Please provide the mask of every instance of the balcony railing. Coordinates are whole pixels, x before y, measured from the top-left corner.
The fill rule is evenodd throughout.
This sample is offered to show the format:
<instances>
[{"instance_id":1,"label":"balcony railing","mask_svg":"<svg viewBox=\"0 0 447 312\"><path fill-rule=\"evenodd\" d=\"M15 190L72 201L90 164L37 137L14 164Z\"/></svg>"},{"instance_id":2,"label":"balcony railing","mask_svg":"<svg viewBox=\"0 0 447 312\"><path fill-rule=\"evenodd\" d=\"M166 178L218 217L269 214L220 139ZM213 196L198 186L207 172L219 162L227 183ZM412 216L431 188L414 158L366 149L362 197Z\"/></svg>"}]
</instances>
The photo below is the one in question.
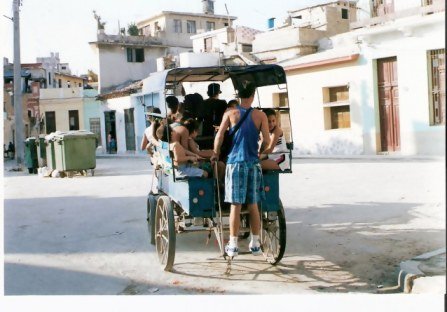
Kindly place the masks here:
<instances>
[{"instance_id":1,"label":"balcony railing","mask_svg":"<svg viewBox=\"0 0 447 312\"><path fill-rule=\"evenodd\" d=\"M414 16L422 16L440 12L445 12L445 1L439 1L431 5L419 7L416 7L388 14L381 16L371 18L351 23L350 26L351 29L356 29L364 27L378 25L397 20L398 19Z\"/></svg>"}]
</instances>

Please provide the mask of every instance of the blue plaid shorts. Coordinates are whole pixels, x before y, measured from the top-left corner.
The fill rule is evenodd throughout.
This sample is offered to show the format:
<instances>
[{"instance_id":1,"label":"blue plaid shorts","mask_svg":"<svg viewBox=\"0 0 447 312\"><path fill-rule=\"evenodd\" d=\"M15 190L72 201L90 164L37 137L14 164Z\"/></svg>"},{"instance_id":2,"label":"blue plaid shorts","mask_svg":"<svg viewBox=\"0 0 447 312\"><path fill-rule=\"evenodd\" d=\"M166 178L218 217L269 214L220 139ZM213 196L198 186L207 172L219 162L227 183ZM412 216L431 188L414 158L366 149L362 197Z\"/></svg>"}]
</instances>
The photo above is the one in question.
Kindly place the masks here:
<instances>
[{"instance_id":1,"label":"blue plaid shorts","mask_svg":"<svg viewBox=\"0 0 447 312\"><path fill-rule=\"evenodd\" d=\"M260 164L257 162L241 162L243 163L226 164L225 183L225 202L236 204L245 204L243 203L251 204L259 202L262 199L264 199L264 191L262 171Z\"/></svg>"}]
</instances>

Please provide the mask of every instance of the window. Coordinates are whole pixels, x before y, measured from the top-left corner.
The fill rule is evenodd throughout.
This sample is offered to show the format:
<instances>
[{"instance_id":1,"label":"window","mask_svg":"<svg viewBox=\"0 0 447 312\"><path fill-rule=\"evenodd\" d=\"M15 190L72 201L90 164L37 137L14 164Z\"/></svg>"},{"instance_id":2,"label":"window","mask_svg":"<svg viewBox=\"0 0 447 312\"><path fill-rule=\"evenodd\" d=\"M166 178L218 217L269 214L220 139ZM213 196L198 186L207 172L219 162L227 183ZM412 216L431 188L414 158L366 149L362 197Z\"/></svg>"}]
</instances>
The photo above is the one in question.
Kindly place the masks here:
<instances>
[{"instance_id":1,"label":"window","mask_svg":"<svg viewBox=\"0 0 447 312\"><path fill-rule=\"evenodd\" d=\"M144 62L144 49L142 48L127 48L127 61L130 62Z\"/></svg>"},{"instance_id":2,"label":"window","mask_svg":"<svg viewBox=\"0 0 447 312\"><path fill-rule=\"evenodd\" d=\"M79 117L78 110L69 110L69 130L79 130Z\"/></svg>"},{"instance_id":3,"label":"window","mask_svg":"<svg viewBox=\"0 0 447 312\"><path fill-rule=\"evenodd\" d=\"M348 16L348 9L343 8L342 7L341 12L342 19L346 19L350 18Z\"/></svg>"},{"instance_id":4,"label":"window","mask_svg":"<svg viewBox=\"0 0 447 312\"><path fill-rule=\"evenodd\" d=\"M53 111L47 111L49 112L45 112L45 117L46 133L49 134L56 131L56 123L55 112Z\"/></svg>"},{"instance_id":5,"label":"window","mask_svg":"<svg viewBox=\"0 0 447 312\"><path fill-rule=\"evenodd\" d=\"M99 144L100 141L101 143L101 133L100 118L90 118L89 121L90 127L90 131L95 134L96 134L96 148Z\"/></svg>"},{"instance_id":6,"label":"window","mask_svg":"<svg viewBox=\"0 0 447 312\"><path fill-rule=\"evenodd\" d=\"M58 87L61 88L62 88L62 80L60 79L58 79Z\"/></svg>"},{"instance_id":7,"label":"window","mask_svg":"<svg viewBox=\"0 0 447 312\"><path fill-rule=\"evenodd\" d=\"M61 66L62 71L63 70L66 70L66 66Z\"/></svg>"},{"instance_id":8,"label":"window","mask_svg":"<svg viewBox=\"0 0 447 312\"><path fill-rule=\"evenodd\" d=\"M174 32L177 33L182 33L182 21L178 19L174 19Z\"/></svg>"},{"instance_id":9,"label":"window","mask_svg":"<svg viewBox=\"0 0 447 312\"><path fill-rule=\"evenodd\" d=\"M345 86L340 86L323 88L323 100L324 122L325 130L337 129L346 128L350 128L350 115L349 92L349 88L346 84Z\"/></svg>"},{"instance_id":10,"label":"window","mask_svg":"<svg viewBox=\"0 0 447 312\"><path fill-rule=\"evenodd\" d=\"M194 21L188 20L187 23L187 33L196 33L196 22Z\"/></svg>"},{"instance_id":11,"label":"window","mask_svg":"<svg viewBox=\"0 0 447 312\"><path fill-rule=\"evenodd\" d=\"M211 50L212 52L213 42L212 38L205 38L204 41L205 48L205 52L211 52Z\"/></svg>"},{"instance_id":12,"label":"window","mask_svg":"<svg viewBox=\"0 0 447 312\"><path fill-rule=\"evenodd\" d=\"M77 85L80 87L82 87L82 84L80 83Z\"/></svg>"},{"instance_id":13,"label":"window","mask_svg":"<svg viewBox=\"0 0 447 312\"><path fill-rule=\"evenodd\" d=\"M206 24L206 31L211 31L215 30L215 22L211 22L207 21Z\"/></svg>"},{"instance_id":14,"label":"window","mask_svg":"<svg viewBox=\"0 0 447 312\"><path fill-rule=\"evenodd\" d=\"M429 70L430 74L429 78L430 92L430 125L445 125L445 96L446 98L445 89L445 49L440 49L438 50L434 50L428 51L429 65Z\"/></svg>"},{"instance_id":15,"label":"window","mask_svg":"<svg viewBox=\"0 0 447 312\"><path fill-rule=\"evenodd\" d=\"M71 82L69 81L67 81L67 88L70 88L71 86Z\"/></svg>"}]
</instances>

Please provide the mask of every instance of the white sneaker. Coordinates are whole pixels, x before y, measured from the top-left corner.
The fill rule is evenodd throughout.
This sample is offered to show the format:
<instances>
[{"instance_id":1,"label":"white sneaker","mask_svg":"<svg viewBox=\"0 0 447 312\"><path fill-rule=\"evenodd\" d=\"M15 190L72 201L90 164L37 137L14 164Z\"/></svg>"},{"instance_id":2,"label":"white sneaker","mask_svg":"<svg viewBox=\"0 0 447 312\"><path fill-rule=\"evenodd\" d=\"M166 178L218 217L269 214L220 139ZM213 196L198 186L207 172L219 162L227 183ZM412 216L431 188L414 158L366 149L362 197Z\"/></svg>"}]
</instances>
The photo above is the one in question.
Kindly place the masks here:
<instances>
[{"instance_id":1,"label":"white sneaker","mask_svg":"<svg viewBox=\"0 0 447 312\"><path fill-rule=\"evenodd\" d=\"M228 243L225 247L225 251L229 257L234 257L238 255L238 247L234 246L229 246Z\"/></svg>"},{"instance_id":2,"label":"white sneaker","mask_svg":"<svg viewBox=\"0 0 447 312\"><path fill-rule=\"evenodd\" d=\"M259 243L258 241L256 245L252 240L249 244L249 248L252 254L253 255L257 256L262 255L262 251Z\"/></svg>"}]
</instances>

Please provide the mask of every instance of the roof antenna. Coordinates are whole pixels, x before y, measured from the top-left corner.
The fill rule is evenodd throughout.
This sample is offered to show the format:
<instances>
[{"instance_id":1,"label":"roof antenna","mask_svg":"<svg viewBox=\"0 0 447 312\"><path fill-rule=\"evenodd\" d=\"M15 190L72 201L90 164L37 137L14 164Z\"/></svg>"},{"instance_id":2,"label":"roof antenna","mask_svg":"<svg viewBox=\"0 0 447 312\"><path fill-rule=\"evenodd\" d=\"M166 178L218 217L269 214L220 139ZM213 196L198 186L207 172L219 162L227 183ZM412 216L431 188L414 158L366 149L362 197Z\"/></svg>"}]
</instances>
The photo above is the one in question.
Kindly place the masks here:
<instances>
[{"instance_id":1,"label":"roof antenna","mask_svg":"<svg viewBox=\"0 0 447 312\"><path fill-rule=\"evenodd\" d=\"M227 15L228 23L228 27L230 27L230 20L229 13L226 2L225 4L225 7Z\"/></svg>"}]
</instances>

